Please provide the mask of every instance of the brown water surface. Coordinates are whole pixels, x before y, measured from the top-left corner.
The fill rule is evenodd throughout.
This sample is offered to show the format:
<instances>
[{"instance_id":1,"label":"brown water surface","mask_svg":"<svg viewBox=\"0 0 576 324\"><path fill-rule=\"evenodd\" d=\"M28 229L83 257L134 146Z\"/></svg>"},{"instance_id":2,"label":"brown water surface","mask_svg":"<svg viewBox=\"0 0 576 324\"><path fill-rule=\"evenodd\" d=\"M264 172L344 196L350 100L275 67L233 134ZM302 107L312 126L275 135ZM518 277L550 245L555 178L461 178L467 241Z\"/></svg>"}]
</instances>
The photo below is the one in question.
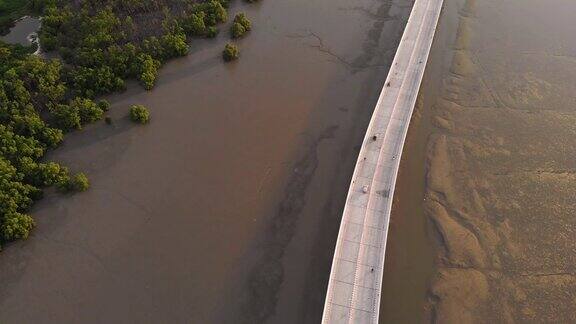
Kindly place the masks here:
<instances>
[{"instance_id":1,"label":"brown water surface","mask_svg":"<svg viewBox=\"0 0 576 324\"><path fill-rule=\"evenodd\" d=\"M255 27L240 43L241 60L223 65L219 54L228 37L226 28L216 40L194 40L191 54L162 68L156 88L149 93L134 85L126 92L111 97L113 125L98 123L68 136L63 146L49 156L79 171L85 171L91 180L90 191L66 197L50 192L32 211L38 226L28 240L9 245L0 256L0 323L56 322L220 323L259 322L290 323L317 322L321 314L328 275L344 200L361 140L411 8L412 0L309 1L305 0L284 1L268 0L250 6L237 1L232 11L245 10ZM151 124L142 127L129 122L126 116L130 104L148 105L152 115Z\"/></svg>"}]
</instances>

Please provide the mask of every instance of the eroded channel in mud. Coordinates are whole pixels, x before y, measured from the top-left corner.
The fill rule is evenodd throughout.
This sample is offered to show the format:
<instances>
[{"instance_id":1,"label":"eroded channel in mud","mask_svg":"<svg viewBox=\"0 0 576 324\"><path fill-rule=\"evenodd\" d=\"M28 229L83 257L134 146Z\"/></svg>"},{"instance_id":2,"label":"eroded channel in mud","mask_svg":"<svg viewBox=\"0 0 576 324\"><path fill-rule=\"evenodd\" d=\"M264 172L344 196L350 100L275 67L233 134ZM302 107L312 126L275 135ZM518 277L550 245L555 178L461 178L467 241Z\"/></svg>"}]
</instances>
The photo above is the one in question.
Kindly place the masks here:
<instances>
[{"instance_id":1,"label":"eroded channel in mud","mask_svg":"<svg viewBox=\"0 0 576 324\"><path fill-rule=\"evenodd\" d=\"M571 14L576 8L573 1L483 1L467 0L460 4L452 2L458 9L458 26L455 40L449 50L451 61L442 74L441 87L437 96L423 100L432 109L428 119L433 126L426 140L424 212L428 220L429 229L438 244L433 278L429 285L423 320L444 323L485 322L573 322L576 279L574 269L576 258L573 240L576 224L574 209L576 188L574 184L576 115L575 107L576 45L573 36L576 27Z\"/></svg>"}]
</instances>

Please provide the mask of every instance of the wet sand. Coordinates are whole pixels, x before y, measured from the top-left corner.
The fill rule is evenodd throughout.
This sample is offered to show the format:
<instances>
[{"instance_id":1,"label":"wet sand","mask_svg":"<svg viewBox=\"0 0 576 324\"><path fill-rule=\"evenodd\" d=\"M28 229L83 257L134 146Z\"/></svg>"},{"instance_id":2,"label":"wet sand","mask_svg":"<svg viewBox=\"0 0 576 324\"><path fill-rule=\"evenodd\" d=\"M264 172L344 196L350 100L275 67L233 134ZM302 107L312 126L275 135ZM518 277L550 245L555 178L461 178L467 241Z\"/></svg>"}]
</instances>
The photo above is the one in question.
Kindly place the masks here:
<instances>
[{"instance_id":1,"label":"wet sand","mask_svg":"<svg viewBox=\"0 0 576 324\"><path fill-rule=\"evenodd\" d=\"M111 97L113 126L98 123L69 136L63 145L49 157L88 174L93 184L90 191L69 197L51 193L32 210L39 226L28 240L10 245L0 254L0 322L261 322L288 323L317 322L321 315L329 269L347 187L362 137L413 2L406 0L384 1L298 1L266 1L252 6L238 4L232 10L246 10L255 27L248 37L240 41L241 59L233 64L223 64L219 55L228 35L225 30L216 41L196 40L190 56L172 62L162 69L158 84L151 93L132 85L127 92ZM130 104L148 105L153 117L148 126L133 125L125 118Z\"/></svg>"},{"instance_id":2,"label":"wet sand","mask_svg":"<svg viewBox=\"0 0 576 324\"><path fill-rule=\"evenodd\" d=\"M451 63L443 74L439 95L432 99L430 120L433 126L427 140L424 206L432 234L438 245L433 278L430 283L424 318L425 322L454 323L574 322L576 290L574 235L576 224L574 209L576 190L574 183L576 142L575 84L576 66L576 41L572 38L576 29L572 14L576 8L576 3L567 0L539 1L483 1L467 0L461 6L454 1L459 13L456 39L450 49Z\"/></svg>"}]
</instances>

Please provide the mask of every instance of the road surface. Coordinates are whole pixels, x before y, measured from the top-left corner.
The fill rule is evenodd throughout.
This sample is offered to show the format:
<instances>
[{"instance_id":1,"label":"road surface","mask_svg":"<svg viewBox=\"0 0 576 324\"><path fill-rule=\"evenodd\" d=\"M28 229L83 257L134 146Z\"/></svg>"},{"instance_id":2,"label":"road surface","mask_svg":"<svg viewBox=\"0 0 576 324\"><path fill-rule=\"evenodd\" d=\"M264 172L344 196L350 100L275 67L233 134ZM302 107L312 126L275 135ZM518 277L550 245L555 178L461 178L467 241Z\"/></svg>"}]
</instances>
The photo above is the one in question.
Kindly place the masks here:
<instances>
[{"instance_id":1,"label":"road surface","mask_svg":"<svg viewBox=\"0 0 576 324\"><path fill-rule=\"evenodd\" d=\"M443 0L416 0L392 65L367 130L352 179L344 210L334 256L323 315L323 323L378 323L387 234L395 184L404 143L442 7Z\"/></svg>"}]
</instances>

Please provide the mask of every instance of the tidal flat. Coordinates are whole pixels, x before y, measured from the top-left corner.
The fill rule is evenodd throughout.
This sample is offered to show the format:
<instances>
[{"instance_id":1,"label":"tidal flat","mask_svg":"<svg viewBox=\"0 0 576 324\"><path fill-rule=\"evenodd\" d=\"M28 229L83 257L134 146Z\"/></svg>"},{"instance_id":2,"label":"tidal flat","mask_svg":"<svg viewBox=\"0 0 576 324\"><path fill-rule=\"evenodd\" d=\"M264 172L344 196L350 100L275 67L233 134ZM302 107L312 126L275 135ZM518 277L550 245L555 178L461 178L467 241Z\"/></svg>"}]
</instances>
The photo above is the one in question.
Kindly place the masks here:
<instances>
[{"instance_id":1,"label":"tidal flat","mask_svg":"<svg viewBox=\"0 0 576 324\"><path fill-rule=\"evenodd\" d=\"M483 1L467 0L459 9L459 22L456 39L451 49L452 62L444 75L439 95L431 101L433 130L427 140L425 211L438 247L433 278L430 284L426 309L426 321L443 323L538 322L572 322L576 320L574 300L576 296L576 252L573 239L576 231L576 174L576 85L576 43L573 38L576 27L573 23L574 2L562 0L546 1Z\"/></svg>"}]
</instances>

